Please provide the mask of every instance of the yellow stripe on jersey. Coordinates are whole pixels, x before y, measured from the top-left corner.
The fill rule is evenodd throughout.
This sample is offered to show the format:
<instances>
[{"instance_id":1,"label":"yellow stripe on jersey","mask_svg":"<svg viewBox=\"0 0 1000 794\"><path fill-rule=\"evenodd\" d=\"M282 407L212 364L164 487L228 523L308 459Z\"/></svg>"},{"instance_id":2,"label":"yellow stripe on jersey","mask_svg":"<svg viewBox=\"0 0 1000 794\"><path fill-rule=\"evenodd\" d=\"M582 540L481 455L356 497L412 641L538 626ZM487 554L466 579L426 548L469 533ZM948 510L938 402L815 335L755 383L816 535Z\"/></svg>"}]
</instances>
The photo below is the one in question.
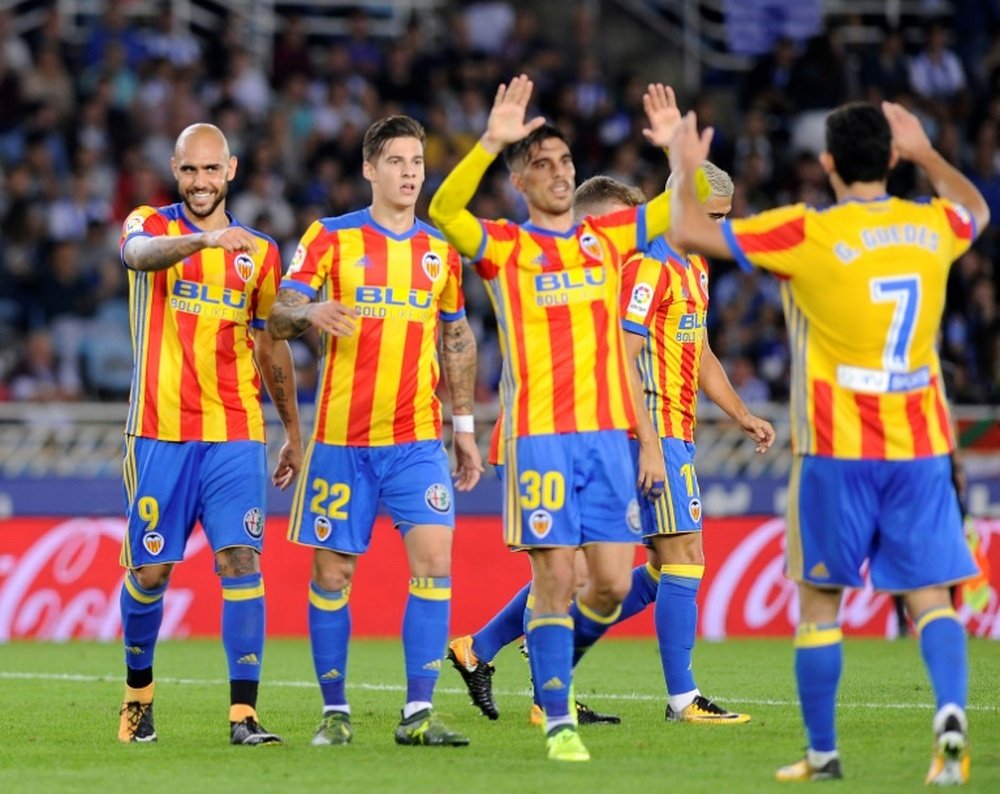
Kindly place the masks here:
<instances>
[{"instance_id":1,"label":"yellow stripe on jersey","mask_svg":"<svg viewBox=\"0 0 1000 794\"><path fill-rule=\"evenodd\" d=\"M793 353L791 400L794 450L801 453L848 459L905 460L947 454L953 445L936 344L950 264L967 249L975 234L973 219L965 209L945 199L915 202L886 196L872 201L849 201L821 210L795 205L724 223L723 230L733 254L743 268L758 266L784 277L783 297Z\"/></svg>"}]
</instances>

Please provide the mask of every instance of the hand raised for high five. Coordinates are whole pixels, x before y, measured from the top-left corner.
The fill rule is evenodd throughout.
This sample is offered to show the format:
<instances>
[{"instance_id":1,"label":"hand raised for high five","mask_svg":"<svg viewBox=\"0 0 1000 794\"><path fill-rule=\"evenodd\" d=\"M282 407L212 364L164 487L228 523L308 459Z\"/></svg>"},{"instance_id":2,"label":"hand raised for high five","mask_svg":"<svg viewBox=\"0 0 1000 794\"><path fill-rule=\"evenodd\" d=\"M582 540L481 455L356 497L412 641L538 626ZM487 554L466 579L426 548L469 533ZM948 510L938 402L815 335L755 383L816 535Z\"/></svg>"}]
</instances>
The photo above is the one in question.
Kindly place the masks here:
<instances>
[{"instance_id":1,"label":"hand raised for high five","mask_svg":"<svg viewBox=\"0 0 1000 794\"><path fill-rule=\"evenodd\" d=\"M486 131L481 139L481 143L491 154L497 154L506 146L521 140L545 123L544 117L536 117L526 122L525 116L533 88L533 83L524 73L512 79L508 85L500 84L488 119Z\"/></svg>"},{"instance_id":2,"label":"hand raised for high five","mask_svg":"<svg viewBox=\"0 0 1000 794\"><path fill-rule=\"evenodd\" d=\"M671 170L679 174L693 174L708 157L714 130L710 126L699 134L697 127L697 120L694 111L689 111L682 119L668 144Z\"/></svg>"},{"instance_id":3,"label":"hand raised for high five","mask_svg":"<svg viewBox=\"0 0 1000 794\"><path fill-rule=\"evenodd\" d=\"M681 121L681 114L678 107L673 89L669 86L659 83L650 83L643 97L643 104L650 126L642 130L643 134L651 144L660 148L667 148L675 132Z\"/></svg>"}]
</instances>

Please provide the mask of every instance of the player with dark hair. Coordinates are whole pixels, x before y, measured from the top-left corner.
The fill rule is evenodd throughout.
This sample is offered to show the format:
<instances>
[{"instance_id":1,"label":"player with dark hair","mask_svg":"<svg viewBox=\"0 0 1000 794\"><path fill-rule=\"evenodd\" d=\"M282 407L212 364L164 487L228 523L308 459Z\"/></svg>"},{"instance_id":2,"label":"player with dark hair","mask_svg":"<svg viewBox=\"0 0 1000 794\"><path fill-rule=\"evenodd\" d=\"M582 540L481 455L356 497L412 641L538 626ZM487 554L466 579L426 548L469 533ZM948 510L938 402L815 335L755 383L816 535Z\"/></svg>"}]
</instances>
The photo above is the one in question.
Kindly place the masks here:
<instances>
[{"instance_id":1,"label":"player with dark hair","mask_svg":"<svg viewBox=\"0 0 1000 794\"><path fill-rule=\"evenodd\" d=\"M368 549L379 500L384 502L404 541L411 575L402 631L407 681L406 700L394 740L405 745L468 745L468 738L446 727L432 711L432 698L448 636L451 590L451 553L454 528L453 489L441 436L441 405L435 393L442 368L451 394L458 490L472 489L482 472L472 419L477 344L465 316L459 255L437 231L415 217L415 207L424 179L424 128L410 117L392 116L372 124L363 138L363 174L372 186L372 205L366 209L314 222L304 234L281 288L267 326L277 338L289 338L313 327L324 335L315 425L289 520L289 539L315 549L309 597L309 627L314 664L324 701L324 712L312 744L341 745L351 742L353 731L345 689L350 628L350 585L360 556ZM436 348L440 320L443 338L440 365Z\"/></svg>"},{"instance_id":2,"label":"player with dark hair","mask_svg":"<svg viewBox=\"0 0 1000 794\"><path fill-rule=\"evenodd\" d=\"M887 102L880 107L852 103L828 115L825 151L820 158L838 201L825 210L795 204L719 225L708 220L694 196L692 174L709 149L711 129L699 135L693 113L682 122L669 151L678 182L672 203L677 234L683 244L712 256L729 256L746 269L756 265L779 275L793 354L791 402L794 460L788 496L786 571L798 584L800 619L795 642L795 668L808 743L805 759L777 770L778 781L823 780L842 776L834 722L836 695L842 667L842 637L838 616L843 589L861 585L860 565L867 560L875 589L905 594L936 700L934 752L927 783L960 784L968 780L969 763L966 713L968 669L965 633L949 599L948 586L977 574L964 536L948 458L954 443L935 344L950 266L989 222L989 208L979 191L932 147L918 119L899 105ZM922 168L939 196L920 203L886 195L889 170L902 158Z\"/></svg>"},{"instance_id":3,"label":"player with dark hair","mask_svg":"<svg viewBox=\"0 0 1000 794\"><path fill-rule=\"evenodd\" d=\"M222 582L222 639L229 664L231 743L245 745L280 743L281 738L261 728L255 709L264 647L264 589L259 559L264 531L266 473L264 419L260 399L261 380L267 387L287 434L272 481L283 490L291 484L303 462L292 360L287 342L276 342L263 329L282 275L276 242L234 220L225 209L228 187L238 165L218 127L196 123L179 134L171 164L182 202L165 207L138 206L125 220L121 241L122 259L128 268L131 324L135 366L125 436L124 476L127 524L121 557L126 574L120 600L127 672L125 701L121 711L119 739L124 742L149 742L157 739L153 719L153 657L163 614L163 600L172 566L183 559L185 544L199 520L215 555L216 571Z\"/></svg>"},{"instance_id":4,"label":"player with dark hair","mask_svg":"<svg viewBox=\"0 0 1000 794\"><path fill-rule=\"evenodd\" d=\"M638 533L635 491L625 474L630 466L626 431L635 425L635 410L627 374L618 304L620 267L628 256L668 229L667 198L663 194L646 205L577 224L571 215L575 177L572 155L562 133L539 118L525 121L533 83L523 74L498 89L484 135L441 185L430 205L431 218L462 254L471 258L485 283L498 318L504 362L501 384L505 479L504 526L507 545L527 548L532 560L534 607L525 629L532 671L545 710L548 758L561 761L586 761L590 757L576 730L571 694L574 625L586 624L598 635L614 622L629 586L633 546ZM511 184L527 199L529 223L477 220L466 208L489 165L507 148ZM663 113L667 103L664 86L651 86L643 99L651 127L645 133L654 145L665 145ZM574 554L583 546L591 570L589 582L574 600Z\"/></svg>"}]
</instances>

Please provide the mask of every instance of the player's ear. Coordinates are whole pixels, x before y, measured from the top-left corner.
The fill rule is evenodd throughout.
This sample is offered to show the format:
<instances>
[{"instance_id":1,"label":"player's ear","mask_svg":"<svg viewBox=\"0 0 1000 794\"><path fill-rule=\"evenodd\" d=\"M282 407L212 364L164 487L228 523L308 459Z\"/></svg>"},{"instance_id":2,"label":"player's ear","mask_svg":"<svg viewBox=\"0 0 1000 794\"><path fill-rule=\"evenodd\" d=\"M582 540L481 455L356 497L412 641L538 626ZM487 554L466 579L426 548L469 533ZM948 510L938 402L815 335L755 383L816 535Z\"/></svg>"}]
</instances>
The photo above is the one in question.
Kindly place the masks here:
<instances>
[{"instance_id":1,"label":"player's ear","mask_svg":"<svg viewBox=\"0 0 1000 794\"><path fill-rule=\"evenodd\" d=\"M510 180L512 185L517 192L522 192L523 185L523 181L521 175L518 171L512 171L510 174Z\"/></svg>"},{"instance_id":2,"label":"player's ear","mask_svg":"<svg viewBox=\"0 0 1000 794\"><path fill-rule=\"evenodd\" d=\"M367 160L365 160L362 167L363 177L368 181L374 181L375 177L375 168L373 163Z\"/></svg>"},{"instance_id":3,"label":"player's ear","mask_svg":"<svg viewBox=\"0 0 1000 794\"><path fill-rule=\"evenodd\" d=\"M232 181L235 177L237 169L238 163L237 157L234 155L230 155L229 162L227 174L227 181Z\"/></svg>"},{"instance_id":4,"label":"player's ear","mask_svg":"<svg viewBox=\"0 0 1000 794\"><path fill-rule=\"evenodd\" d=\"M827 175L830 175L836 172L835 162L831 154L827 150L820 153L818 158L822 168Z\"/></svg>"}]
</instances>

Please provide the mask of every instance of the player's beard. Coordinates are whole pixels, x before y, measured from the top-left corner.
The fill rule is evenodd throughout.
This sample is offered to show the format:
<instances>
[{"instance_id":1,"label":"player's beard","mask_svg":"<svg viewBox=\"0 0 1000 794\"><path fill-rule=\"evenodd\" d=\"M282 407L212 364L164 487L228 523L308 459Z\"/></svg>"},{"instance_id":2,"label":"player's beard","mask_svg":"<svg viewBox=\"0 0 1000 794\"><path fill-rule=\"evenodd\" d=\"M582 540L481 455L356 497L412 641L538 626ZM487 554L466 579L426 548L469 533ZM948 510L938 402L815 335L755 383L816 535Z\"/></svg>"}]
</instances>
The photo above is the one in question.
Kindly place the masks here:
<instances>
[{"instance_id":1,"label":"player's beard","mask_svg":"<svg viewBox=\"0 0 1000 794\"><path fill-rule=\"evenodd\" d=\"M228 182L224 182L215 195L214 201L211 204L208 209L204 211L200 211L194 208L188 199L187 193L183 198L183 201L186 208L193 217L204 218L211 216L226 198L228 191ZM191 193L198 191L188 191Z\"/></svg>"}]
</instances>

